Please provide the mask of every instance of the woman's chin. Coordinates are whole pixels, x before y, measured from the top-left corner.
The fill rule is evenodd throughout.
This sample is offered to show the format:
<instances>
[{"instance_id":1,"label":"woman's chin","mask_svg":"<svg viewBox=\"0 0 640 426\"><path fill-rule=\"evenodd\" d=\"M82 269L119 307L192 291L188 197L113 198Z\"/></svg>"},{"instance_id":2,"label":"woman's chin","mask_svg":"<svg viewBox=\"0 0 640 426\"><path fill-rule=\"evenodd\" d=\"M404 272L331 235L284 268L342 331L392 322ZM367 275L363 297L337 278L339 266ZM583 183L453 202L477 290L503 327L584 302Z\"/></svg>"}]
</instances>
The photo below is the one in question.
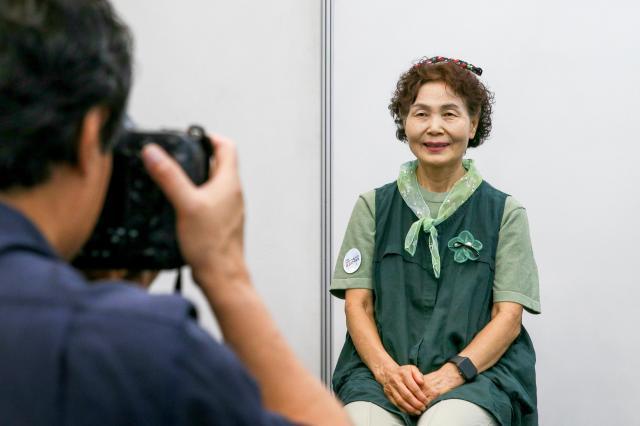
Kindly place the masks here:
<instances>
[{"instance_id":1,"label":"woman's chin","mask_svg":"<svg viewBox=\"0 0 640 426\"><path fill-rule=\"evenodd\" d=\"M462 163L462 157L458 158L447 155L443 155L436 154L425 156L423 155L416 157L421 166L427 168L452 168L456 167Z\"/></svg>"}]
</instances>

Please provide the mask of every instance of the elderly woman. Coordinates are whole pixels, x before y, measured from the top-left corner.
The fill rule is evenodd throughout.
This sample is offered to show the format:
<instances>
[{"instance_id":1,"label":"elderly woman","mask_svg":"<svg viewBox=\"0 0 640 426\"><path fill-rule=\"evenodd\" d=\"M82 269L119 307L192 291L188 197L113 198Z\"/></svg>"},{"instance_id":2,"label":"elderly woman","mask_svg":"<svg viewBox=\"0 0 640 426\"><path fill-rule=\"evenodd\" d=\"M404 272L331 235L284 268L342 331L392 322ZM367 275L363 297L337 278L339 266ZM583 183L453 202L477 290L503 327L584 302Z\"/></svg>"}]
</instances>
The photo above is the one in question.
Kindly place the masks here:
<instances>
[{"instance_id":1,"label":"elderly woman","mask_svg":"<svg viewBox=\"0 0 640 426\"><path fill-rule=\"evenodd\" d=\"M416 159L402 165L397 180L358 197L342 246L331 289L333 295L344 298L348 333L333 376L333 386L356 425L537 425L535 355L531 340L521 324L523 308L533 313L540 313L537 268L533 257L525 209L513 198L484 182L472 160L463 159L467 148L480 146L490 133L492 95L477 77L482 69L462 61L437 57L422 59L400 77L389 108L397 126L397 139L406 142Z\"/></svg>"}]
</instances>

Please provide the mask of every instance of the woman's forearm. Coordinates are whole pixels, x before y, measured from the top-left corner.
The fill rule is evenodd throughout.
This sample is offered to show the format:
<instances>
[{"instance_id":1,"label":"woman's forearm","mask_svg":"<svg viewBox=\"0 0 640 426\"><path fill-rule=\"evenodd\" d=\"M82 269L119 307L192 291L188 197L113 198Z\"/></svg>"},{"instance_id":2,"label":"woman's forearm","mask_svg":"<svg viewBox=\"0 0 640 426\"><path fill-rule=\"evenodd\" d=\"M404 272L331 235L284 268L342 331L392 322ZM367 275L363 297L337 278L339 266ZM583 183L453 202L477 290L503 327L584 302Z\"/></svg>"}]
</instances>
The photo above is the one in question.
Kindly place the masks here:
<instances>
[{"instance_id":1,"label":"woman's forearm","mask_svg":"<svg viewBox=\"0 0 640 426\"><path fill-rule=\"evenodd\" d=\"M491 367L499 360L519 334L521 325L522 306L516 303L504 302L494 303L491 321L478 333L460 355L470 359L480 373ZM464 380L454 364L447 362L439 369L424 376L423 390L428 395L429 403L439 396L463 384Z\"/></svg>"},{"instance_id":2,"label":"woman's forearm","mask_svg":"<svg viewBox=\"0 0 640 426\"><path fill-rule=\"evenodd\" d=\"M492 367L502 356L520 333L522 314L522 306L516 303L508 302L499 302L494 304L492 315L492 319L474 338L469 344L460 354L461 356L468 357L476 367L479 373Z\"/></svg>"},{"instance_id":3,"label":"woman's forearm","mask_svg":"<svg viewBox=\"0 0 640 426\"><path fill-rule=\"evenodd\" d=\"M369 290L354 289L348 291L348 293L355 292L355 298L353 293L346 298L345 309L347 329L355 347L362 360L367 366L373 374L377 381L381 381L383 375L386 368L398 365L386 351L381 340L375 323L373 307L373 300ZM358 292L367 292L370 294L362 293L358 294Z\"/></svg>"}]
</instances>

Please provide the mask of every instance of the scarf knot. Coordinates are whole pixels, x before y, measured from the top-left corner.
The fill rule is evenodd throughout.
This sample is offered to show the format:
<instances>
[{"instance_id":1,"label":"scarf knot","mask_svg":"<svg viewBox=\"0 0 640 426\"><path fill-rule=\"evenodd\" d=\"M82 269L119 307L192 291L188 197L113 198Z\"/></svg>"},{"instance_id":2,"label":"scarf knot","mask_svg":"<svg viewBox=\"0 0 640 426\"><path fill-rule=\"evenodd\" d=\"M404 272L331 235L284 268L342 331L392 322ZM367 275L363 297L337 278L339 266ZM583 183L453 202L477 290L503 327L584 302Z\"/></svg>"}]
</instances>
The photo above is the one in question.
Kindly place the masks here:
<instances>
[{"instance_id":1,"label":"scarf knot","mask_svg":"<svg viewBox=\"0 0 640 426\"><path fill-rule=\"evenodd\" d=\"M413 256L415 253L421 229L430 236L428 242L431 255L434 273L436 278L439 278L440 274L440 261L438 243L438 232L436 226L436 221L429 217L422 217L412 224L406 236L404 248L407 252Z\"/></svg>"},{"instance_id":2,"label":"scarf knot","mask_svg":"<svg viewBox=\"0 0 640 426\"><path fill-rule=\"evenodd\" d=\"M436 226L444 221L454 213L475 191L482 184L482 179L471 160L463 160L463 166L466 171L465 175L456 183L448 194L439 211L436 218L432 217L428 206L424 200L416 176L417 161L414 160L401 165L400 173L397 182L398 189L405 203L415 214L418 218L411 226L405 238L404 248L410 255L415 256L421 230L428 234L428 246L431 256L434 274L436 278L440 278L441 264L438 243L438 231Z\"/></svg>"}]
</instances>

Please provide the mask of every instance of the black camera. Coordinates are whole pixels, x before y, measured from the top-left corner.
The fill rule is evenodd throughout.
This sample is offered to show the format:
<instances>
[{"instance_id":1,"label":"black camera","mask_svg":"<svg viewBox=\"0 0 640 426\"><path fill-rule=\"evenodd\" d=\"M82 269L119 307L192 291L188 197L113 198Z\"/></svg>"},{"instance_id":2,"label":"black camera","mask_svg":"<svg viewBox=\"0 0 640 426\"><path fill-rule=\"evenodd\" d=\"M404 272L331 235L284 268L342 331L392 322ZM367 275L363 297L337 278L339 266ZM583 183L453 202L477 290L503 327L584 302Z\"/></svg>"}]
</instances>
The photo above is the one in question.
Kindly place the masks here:
<instances>
[{"instance_id":1,"label":"black camera","mask_svg":"<svg viewBox=\"0 0 640 426\"><path fill-rule=\"evenodd\" d=\"M73 262L74 266L81 269L112 269L157 270L177 268L185 264L177 243L175 227L175 211L160 189L150 178L142 162L141 151L147 143L154 143L165 149L180 165L195 184L202 184L208 179L210 160L213 155L212 145L201 126L191 126L187 132L168 131L154 132L141 132L125 130L115 144L113 154L113 171L103 210L92 235Z\"/></svg>"}]
</instances>

